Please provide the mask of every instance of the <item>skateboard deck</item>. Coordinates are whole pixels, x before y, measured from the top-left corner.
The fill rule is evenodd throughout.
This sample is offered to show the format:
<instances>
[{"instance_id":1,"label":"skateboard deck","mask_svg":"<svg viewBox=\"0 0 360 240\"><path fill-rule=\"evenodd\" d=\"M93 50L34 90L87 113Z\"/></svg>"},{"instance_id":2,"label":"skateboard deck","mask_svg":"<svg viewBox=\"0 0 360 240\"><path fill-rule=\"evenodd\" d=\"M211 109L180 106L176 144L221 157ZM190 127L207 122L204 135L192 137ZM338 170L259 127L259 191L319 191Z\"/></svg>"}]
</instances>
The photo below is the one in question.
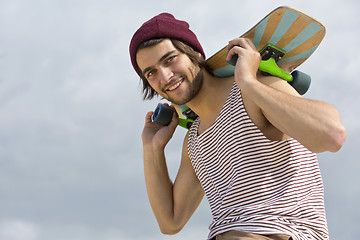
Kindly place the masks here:
<instances>
[{"instance_id":1,"label":"skateboard deck","mask_svg":"<svg viewBox=\"0 0 360 240\"><path fill-rule=\"evenodd\" d=\"M325 28L320 22L298 10L285 6L281 6L272 11L252 28L240 37L251 39L259 52L261 53L262 59L259 69L272 75L280 77L288 81L296 89L295 85L298 81L299 74L303 81L307 82L306 90L303 90L302 94L307 91L310 83L310 77L301 73L289 74L311 56L317 48L324 37L326 32ZM234 61L231 63L226 62L227 51L226 46L206 60L208 65L215 75L222 77L228 77L234 75ZM195 115L191 110L184 105L180 106L174 106L179 116L181 126L188 128L192 121ZM161 112L159 112L158 117L161 118Z\"/></svg>"},{"instance_id":2,"label":"skateboard deck","mask_svg":"<svg viewBox=\"0 0 360 240\"><path fill-rule=\"evenodd\" d=\"M326 31L324 26L319 22L313 18L293 8L283 6L276 9L271 12L252 28L239 37L251 39L259 52L266 46L269 44L281 49L286 53L277 61L277 65L282 69L290 73L297 67L303 63L306 59L310 57L317 48L324 37ZM206 60L209 66L215 74L221 77L227 77L233 75L234 70L234 66L226 62L227 51L225 47Z\"/></svg>"}]
</instances>

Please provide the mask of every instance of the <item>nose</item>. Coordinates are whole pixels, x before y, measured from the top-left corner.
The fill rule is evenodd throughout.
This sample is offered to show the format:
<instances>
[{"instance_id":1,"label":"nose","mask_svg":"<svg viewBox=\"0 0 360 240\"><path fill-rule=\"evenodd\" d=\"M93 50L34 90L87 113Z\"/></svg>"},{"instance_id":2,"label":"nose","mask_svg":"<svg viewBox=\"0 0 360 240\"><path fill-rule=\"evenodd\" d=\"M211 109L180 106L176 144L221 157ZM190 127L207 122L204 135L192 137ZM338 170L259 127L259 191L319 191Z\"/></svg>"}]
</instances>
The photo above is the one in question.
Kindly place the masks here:
<instances>
[{"instance_id":1,"label":"nose","mask_svg":"<svg viewBox=\"0 0 360 240\"><path fill-rule=\"evenodd\" d=\"M159 72L160 81L165 83L169 82L173 75L173 73L171 69L167 67L160 67Z\"/></svg>"}]
</instances>

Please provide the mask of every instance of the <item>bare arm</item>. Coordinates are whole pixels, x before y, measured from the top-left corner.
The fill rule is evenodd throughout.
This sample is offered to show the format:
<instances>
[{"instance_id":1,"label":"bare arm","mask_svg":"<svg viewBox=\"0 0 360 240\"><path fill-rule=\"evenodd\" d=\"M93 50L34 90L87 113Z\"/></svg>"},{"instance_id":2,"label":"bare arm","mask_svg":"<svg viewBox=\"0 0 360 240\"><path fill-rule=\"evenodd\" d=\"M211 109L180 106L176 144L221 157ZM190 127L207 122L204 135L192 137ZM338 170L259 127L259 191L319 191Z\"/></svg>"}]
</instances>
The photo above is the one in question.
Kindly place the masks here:
<instances>
[{"instance_id":1,"label":"bare arm","mask_svg":"<svg viewBox=\"0 0 360 240\"><path fill-rule=\"evenodd\" d=\"M245 39L235 39L229 44L232 54L237 53L239 57L235 72L235 79L245 95L259 107L264 117L277 129L285 135L295 138L311 151L316 152L330 151L335 152L339 150L345 141L346 136L346 132L341 122L339 113L335 107L325 102L302 98L291 86L284 81L273 77L267 77L257 78L256 73L260 60L260 56L251 42Z\"/></svg>"},{"instance_id":2,"label":"bare arm","mask_svg":"<svg viewBox=\"0 0 360 240\"><path fill-rule=\"evenodd\" d=\"M159 225L161 231L165 234L174 234L180 231L192 215L202 200L204 193L191 165L187 152L187 138L185 139L183 147L181 164L174 184L170 180L166 164L164 149L167 143L171 138L177 124L175 116L170 125L165 127L151 122L152 111L146 115L146 122L142 136L144 153L144 166L145 178L149 200L153 211Z\"/></svg>"},{"instance_id":3,"label":"bare arm","mask_svg":"<svg viewBox=\"0 0 360 240\"><path fill-rule=\"evenodd\" d=\"M335 152L339 150L345 140L346 135L345 130L341 123L340 115L335 107L327 103L320 101L303 98L297 95L289 84L280 79L266 77L267 79L264 78L257 82L248 85L246 89L246 93L260 108L266 119L276 128L283 133L296 139L313 152L321 152L328 151Z\"/></svg>"}]
</instances>

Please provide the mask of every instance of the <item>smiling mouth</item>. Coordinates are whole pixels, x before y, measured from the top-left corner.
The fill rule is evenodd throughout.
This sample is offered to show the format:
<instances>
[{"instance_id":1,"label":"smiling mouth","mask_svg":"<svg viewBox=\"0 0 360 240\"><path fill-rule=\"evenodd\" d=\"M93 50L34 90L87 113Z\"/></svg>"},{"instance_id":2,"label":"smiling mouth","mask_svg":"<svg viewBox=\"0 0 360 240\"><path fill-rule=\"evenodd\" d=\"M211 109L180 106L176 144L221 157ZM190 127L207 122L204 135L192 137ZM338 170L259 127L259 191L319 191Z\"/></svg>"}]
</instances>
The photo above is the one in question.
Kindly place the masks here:
<instances>
[{"instance_id":1,"label":"smiling mouth","mask_svg":"<svg viewBox=\"0 0 360 240\"><path fill-rule=\"evenodd\" d=\"M183 83L184 79L181 79L181 80L170 86L167 90L168 91L172 91L176 89Z\"/></svg>"}]
</instances>

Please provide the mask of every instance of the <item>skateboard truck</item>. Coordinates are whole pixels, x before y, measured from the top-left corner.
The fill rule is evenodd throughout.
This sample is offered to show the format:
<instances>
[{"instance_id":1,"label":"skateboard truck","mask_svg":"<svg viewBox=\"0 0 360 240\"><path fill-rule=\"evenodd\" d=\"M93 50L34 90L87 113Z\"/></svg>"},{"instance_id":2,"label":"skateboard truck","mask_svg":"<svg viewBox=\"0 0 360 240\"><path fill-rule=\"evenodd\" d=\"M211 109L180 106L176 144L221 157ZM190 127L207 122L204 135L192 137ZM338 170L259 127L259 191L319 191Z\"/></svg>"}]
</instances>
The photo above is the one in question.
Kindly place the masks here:
<instances>
[{"instance_id":1,"label":"skateboard truck","mask_svg":"<svg viewBox=\"0 0 360 240\"><path fill-rule=\"evenodd\" d=\"M286 53L286 52L279 48L271 44L267 44L260 52L262 59L259 66L259 70L280 78L287 81L300 95L304 95L309 88L311 81L311 77L308 75L300 71L293 71L291 74L282 69L277 65L277 61L281 60Z\"/></svg>"},{"instance_id":2,"label":"skateboard truck","mask_svg":"<svg viewBox=\"0 0 360 240\"><path fill-rule=\"evenodd\" d=\"M279 48L271 44L267 44L260 52L262 59L259 66L259 70L263 72L269 73L270 75L278 77L290 82L293 80L293 76L289 73L280 68L276 63L278 61L284 56L286 52Z\"/></svg>"},{"instance_id":3,"label":"skateboard truck","mask_svg":"<svg viewBox=\"0 0 360 240\"><path fill-rule=\"evenodd\" d=\"M259 66L259 70L267 73L273 76L278 77L286 81L301 95L306 93L310 85L311 81L311 77L303 72L297 71L293 71L291 74L282 69L277 65L277 61L281 60L286 53L285 51L271 44L267 44L260 52L262 59ZM231 59L228 63L235 66L238 56L236 53Z\"/></svg>"},{"instance_id":4,"label":"skateboard truck","mask_svg":"<svg viewBox=\"0 0 360 240\"><path fill-rule=\"evenodd\" d=\"M197 117L197 116L190 108L185 105L180 105L179 108L179 110L181 114L182 115L187 119L195 120Z\"/></svg>"},{"instance_id":5,"label":"skateboard truck","mask_svg":"<svg viewBox=\"0 0 360 240\"><path fill-rule=\"evenodd\" d=\"M274 58L276 62L282 59L286 52L279 48L271 44L267 44L260 52L262 59L263 60L267 60L270 58Z\"/></svg>"}]
</instances>

